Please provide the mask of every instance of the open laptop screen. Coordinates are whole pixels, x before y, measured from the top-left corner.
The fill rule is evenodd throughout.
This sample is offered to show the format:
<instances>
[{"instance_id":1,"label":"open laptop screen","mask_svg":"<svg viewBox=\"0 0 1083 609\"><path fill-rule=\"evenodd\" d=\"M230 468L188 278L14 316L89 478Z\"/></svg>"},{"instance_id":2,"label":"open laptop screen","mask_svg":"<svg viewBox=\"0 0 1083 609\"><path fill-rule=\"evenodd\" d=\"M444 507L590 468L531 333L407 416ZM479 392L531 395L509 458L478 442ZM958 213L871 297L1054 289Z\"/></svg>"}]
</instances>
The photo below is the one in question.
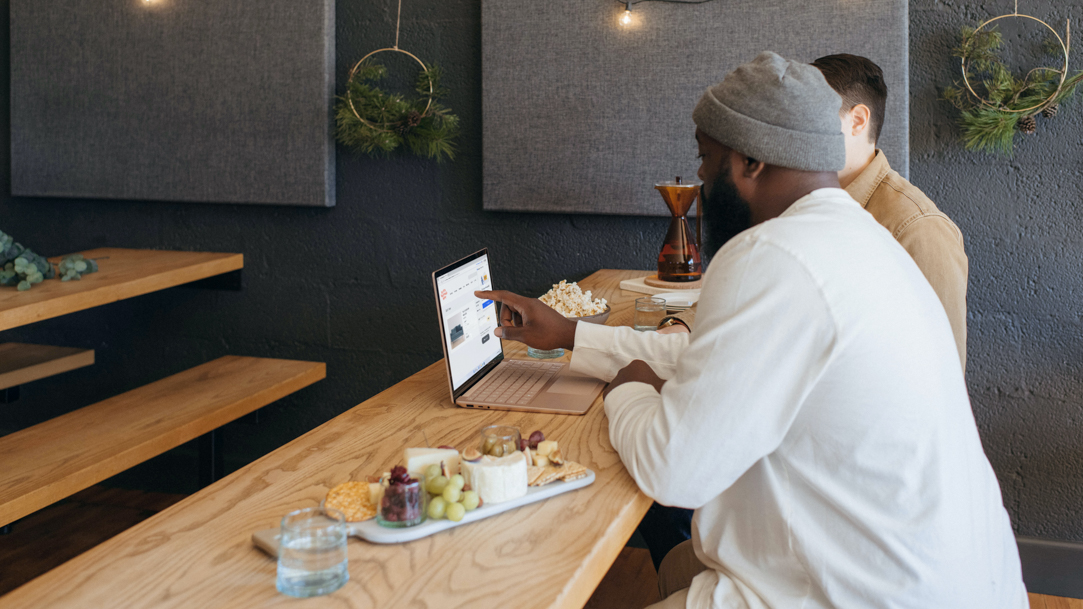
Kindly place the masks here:
<instances>
[{"instance_id":1,"label":"open laptop screen","mask_svg":"<svg viewBox=\"0 0 1083 609\"><path fill-rule=\"evenodd\" d=\"M482 250L433 274L442 324L444 345L448 360L453 392L457 392L467 381L503 355L500 341L492 332L498 325L497 307L492 300L483 301L474 296L474 291L492 289L487 250Z\"/></svg>"}]
</instances>

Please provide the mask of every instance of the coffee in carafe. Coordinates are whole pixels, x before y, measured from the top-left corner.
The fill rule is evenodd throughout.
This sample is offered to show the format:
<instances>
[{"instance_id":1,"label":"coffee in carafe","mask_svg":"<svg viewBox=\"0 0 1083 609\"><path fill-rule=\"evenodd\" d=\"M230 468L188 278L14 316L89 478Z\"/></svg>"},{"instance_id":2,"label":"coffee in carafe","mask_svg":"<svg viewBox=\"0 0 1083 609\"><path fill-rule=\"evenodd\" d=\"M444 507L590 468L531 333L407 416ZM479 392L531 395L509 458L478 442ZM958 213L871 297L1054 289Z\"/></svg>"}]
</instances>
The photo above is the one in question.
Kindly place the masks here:
<instances>
[{"instance_id":1,"label":"coffee in carafe","mask_svg":"<svg viewBox=\"0 0 1083 609\"><path fill-rule=\"evenodd\" d=\"M667 282L691 282L702 278L702 268L700 252L700 240L698 235L694 238L688 223L687 214L700 192L701 182L685 183L678 177L672 182L663 182L655 185L673 215L658 260L658 279ZM700 228L697 220L697 234Z\"/></svg>"}]
</instances>

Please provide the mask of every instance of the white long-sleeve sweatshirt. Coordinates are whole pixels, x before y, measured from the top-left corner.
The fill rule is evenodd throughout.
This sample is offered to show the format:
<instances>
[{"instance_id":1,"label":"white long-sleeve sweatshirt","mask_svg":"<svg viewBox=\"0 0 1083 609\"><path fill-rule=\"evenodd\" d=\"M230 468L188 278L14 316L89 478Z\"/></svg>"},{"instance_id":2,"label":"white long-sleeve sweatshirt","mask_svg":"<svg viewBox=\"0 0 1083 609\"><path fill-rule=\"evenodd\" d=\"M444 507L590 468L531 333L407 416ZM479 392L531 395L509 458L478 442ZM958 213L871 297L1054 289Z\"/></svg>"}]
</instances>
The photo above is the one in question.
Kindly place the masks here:
<instances>
[{"instance_id":1,"label":"white long-sleeve sweatshirt","mask_svg":"<svg viewBox=\"0 0 1083 609\"><path fill-rule=\"evenodd\" d=\"M697 555L709 569L695 578L689 592L688 608L799 608L1024 609L1028 606L1016 545L997 481L980 443L947 316L935 293L905 250L842 189L821 189L801 198L781 216L738 235L715 256L706 275L692 335L661 335L587 324L577 325L572 369L609 380L632 359L644 359L666 382L660 394L650 384L628 383L611 392L605 402L611 441L642 491L662 504L695 509L692 538Z\"/></svg>"}]
</instances>

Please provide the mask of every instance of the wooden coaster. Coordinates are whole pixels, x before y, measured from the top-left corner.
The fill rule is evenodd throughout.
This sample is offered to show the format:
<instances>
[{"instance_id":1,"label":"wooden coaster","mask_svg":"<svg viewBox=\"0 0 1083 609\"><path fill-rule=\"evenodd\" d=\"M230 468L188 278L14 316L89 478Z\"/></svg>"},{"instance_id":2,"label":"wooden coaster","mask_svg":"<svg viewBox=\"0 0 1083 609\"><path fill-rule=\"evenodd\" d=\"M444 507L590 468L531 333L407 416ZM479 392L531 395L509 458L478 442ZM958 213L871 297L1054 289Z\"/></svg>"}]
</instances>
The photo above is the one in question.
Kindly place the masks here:
<instances>
[{"instance_id":1,"label":"wooden coaster","mask_svg":"<svg viewBox=\"0 0 1083 609\"><path fill-rule=\"evenodd\" d=\"M660 280L657 275L652 275L644 278L644 283L649 286L677 290L700 289L703 282L702 278L698 280L689 282L672 282Z\"/></svg>"}]
</instances>

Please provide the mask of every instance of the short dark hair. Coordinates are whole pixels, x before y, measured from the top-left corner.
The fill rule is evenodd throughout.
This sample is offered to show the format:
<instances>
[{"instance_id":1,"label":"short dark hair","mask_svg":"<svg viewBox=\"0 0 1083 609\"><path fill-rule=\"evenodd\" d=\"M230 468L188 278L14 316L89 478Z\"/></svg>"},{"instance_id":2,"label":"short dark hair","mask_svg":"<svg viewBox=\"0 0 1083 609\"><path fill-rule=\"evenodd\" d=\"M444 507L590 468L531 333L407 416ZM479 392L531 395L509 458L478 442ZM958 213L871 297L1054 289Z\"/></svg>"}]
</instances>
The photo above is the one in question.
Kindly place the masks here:
<instances>
[{"instance_id":1,"label":"short dark hair","mask_svg":"<svg viewBox=\"0 0 1083 609\"><path fill-rule=\"evenodd\" d=\"M880 67L868 58L849 54L835 54L816 59L812 64L820 70L828 83L842 98L845 112L849 111L858 104L865 104L870 110L870 133L873 144L878 141L884 121L887 95L887 87Z\"/></svg>"}]
</instances>

